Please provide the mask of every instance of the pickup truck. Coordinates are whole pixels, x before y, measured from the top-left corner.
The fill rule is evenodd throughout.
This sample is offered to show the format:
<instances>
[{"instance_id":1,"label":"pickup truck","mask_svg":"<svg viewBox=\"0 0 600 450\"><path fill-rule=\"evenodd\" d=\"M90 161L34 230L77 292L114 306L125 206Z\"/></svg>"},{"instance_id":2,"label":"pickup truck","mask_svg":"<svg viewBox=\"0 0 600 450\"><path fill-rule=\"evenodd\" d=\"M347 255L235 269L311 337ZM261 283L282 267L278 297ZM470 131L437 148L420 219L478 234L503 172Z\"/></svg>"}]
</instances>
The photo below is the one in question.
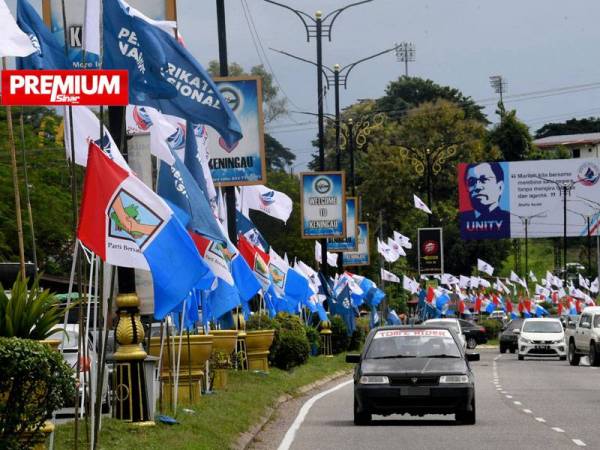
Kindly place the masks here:
<instances>
[{"instance_id":1,"label":"pickup truck","mask_svg":"<svg viewBox=\"0 0 600 450\"><path fill-rule=\"evenodd\" d=\"M576 322L568 324L565 333L565 337L568 347L568 360L571 365L575 366L579 364L581 356L588 356L589 360L591 366L600 366L600 307L587 307L582 312L579 318Z\"/></svg>"}]
</instances>

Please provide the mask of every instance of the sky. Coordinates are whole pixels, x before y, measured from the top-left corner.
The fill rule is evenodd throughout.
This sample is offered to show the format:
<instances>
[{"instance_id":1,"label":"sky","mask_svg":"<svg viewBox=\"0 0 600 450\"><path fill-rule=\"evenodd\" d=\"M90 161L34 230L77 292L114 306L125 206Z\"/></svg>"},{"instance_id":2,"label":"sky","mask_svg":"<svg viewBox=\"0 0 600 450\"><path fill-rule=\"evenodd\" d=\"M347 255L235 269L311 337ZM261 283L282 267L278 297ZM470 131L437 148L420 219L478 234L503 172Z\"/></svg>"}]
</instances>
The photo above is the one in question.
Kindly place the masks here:
<instances>
[{"instance_id":1,"label":"sky","mask_svg":"<svg viewBox=\"0 0 600 450\"><path fill-rule=\"evenodd\" d=\"M566 1L562 0L507 0L494 2L487 0L375 0L349 9L339 14L332 31L332 41L323 40L323 62L329 66L338 63L343 66L404 41L413 42L416 48L416 61L409 64L409 75L428 78L440 84L457 88L483 105L490 121L498 121L494 113L497 97L489 83L489 75L502 75L507 81L505 106L517 110L518 117L530 126L533 132L547 122L600 114L600 67L598 63L600 36L600 2L593 0ZM245 68L262 63L273 73L284 96L288 98L288 110L317 112L316 72L315 67L269 50L270 46L308 59L316 60L315 41L307 43L303 25L292 12L260 0L225 0L229 62L238 62ZM215 0L177 0L178 24L187 46L203 65L218 57L217 30ZM404 63L398 62L393 52L355 67L349 77L347 90L341 90L341 107L347 106L363 98L382 97L389 82L404 74ZM297 155L294 172L304 170L314 148L310 145L317 132L316 117L291 113L288 117L268 125L265 129ZM325 14L353 2L336 0L279 0L283 3L313 15L318 8ZM326 100L325 112L333 113L333 90ZM7 0L9 7L14 11L15 0ZM251 33L252 23L256 31L254 40Z\"/></svg>"}]
</instances>

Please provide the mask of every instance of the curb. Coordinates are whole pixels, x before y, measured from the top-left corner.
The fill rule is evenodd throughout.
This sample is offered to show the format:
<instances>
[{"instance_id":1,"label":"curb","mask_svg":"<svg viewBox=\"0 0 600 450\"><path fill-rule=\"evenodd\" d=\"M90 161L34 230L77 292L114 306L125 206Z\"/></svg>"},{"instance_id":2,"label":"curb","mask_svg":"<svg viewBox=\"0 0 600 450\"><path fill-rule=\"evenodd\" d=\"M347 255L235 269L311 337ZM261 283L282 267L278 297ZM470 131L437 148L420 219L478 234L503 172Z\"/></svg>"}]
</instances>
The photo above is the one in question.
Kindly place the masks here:
<instances>
[{"instance_id":1,"label":"curb","mask_svg":"<svg viewBox=\"0 0 600 450\"><path fill-rule=\"evenodd\" d=\"M241 434L232 448L239 450L246 450L258 434L272 418L281 405L296 397L296 396L303 395L310 391L318 388L332 381L352 373L352 369L348 370L341 370L316 381L303 386L294 391L293 395L287 394L283 394L276 399L274 404L268 408L258 422L253 425L246 431Z\"/></svg>"}]
</instances>

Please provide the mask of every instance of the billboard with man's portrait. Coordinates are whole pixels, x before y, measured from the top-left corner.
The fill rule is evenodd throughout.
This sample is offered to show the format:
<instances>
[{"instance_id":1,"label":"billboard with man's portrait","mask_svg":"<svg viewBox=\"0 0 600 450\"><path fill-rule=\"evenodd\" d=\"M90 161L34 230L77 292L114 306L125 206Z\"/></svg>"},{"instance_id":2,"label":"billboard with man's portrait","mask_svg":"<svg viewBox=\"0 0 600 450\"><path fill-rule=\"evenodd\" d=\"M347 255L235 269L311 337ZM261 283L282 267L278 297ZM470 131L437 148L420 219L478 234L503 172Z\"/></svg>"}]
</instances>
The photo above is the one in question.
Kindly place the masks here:
<instances>
[{"instance_id":1,"label":"billboard with man's portrait","mask_svg":"<svg viewBox=\"0 0 600 450\"><path fill-rule=\"evenodd\" d=\"M534 161L459 163L457 172L459 192L459 220L462 239L479 239L524 238L526 225L528 237L537 237L542 238L563 236L564 228L564 204L563 199L564 187L567 186L567 236L587 236L587 219L590 218L590 233L595 234L600 224L600 161L596 158L583 159L541 160Z\"/></svg>"}]
</instances>

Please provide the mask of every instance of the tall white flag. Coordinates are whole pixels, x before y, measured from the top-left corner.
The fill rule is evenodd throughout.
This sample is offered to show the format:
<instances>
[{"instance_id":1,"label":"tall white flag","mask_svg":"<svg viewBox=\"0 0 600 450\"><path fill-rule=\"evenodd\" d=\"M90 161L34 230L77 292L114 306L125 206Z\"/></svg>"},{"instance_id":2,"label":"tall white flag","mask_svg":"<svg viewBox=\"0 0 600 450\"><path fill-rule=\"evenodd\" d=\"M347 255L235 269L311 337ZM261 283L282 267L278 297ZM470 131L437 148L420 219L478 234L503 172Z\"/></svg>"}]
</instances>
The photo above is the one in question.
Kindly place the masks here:
<instances>
[{"instance_id":1,"label":"tall white flag","mask_svg":"<svg viewBox=\"0 0 600 450\"><path fill-rule=\"evenodd\" d=\"M412 249L412 243L411 243L409 238L396 231L393 232L394 239L399 245L407 249Z\"/></svg>"},{"instance_id":2,"label":"tall white flag","mask_svg":"<svg viewBox=\"0 0 600 450\"><path fill-rule=\"evenodd\" d=\"M418 293L419 289L419 283L415 280L405 275L403 277L403 289L407 290L413 294L414 294Z\"/></svg>"},{"instance_id":3,"label":"tall white flag","mask_svg":"<svg viewBox=\"0 0 600 450\"><path fill-rule=\"evenodd\" d=\"M337 264L338 254L336 253L327 252L327 264L333 267L337 267ZM315 260L320 264L322 260L322 250L320 242L316 241L315 242Z\"/></svg>"},{"instance_id":4,"label":"tall white flag","mask_svg":"<svg viewBox=\"0 0 600 450\"><path fill-rule=\"evenodd\" d=\"M406 252L404 250L401 245L391 238L388 238L387 244L393 251L395 253L399 256L406 256Z\"/></svg>"},{"instance_id":5,"label":"tall white flag","mask_svg":"<svg viewBox=\"0 0 600 450\"><path fill-rule=\"evenodd\" d=\"M418 209L422 210L428 214L432 214L432 212L426 204L417 196L413 194L414 202L414 206Z\"/></svg>"},{"instance_id":6,"label":"tall white flag","mask_svg":"<svg viewBox=\"0 0 600 450\"><path fill-rule=\"evenodd\" d=\"M537 278L533 272L533 271L530 270L529 275L530 280L535 283L537 283Z\"/></svg>"},{"instance_id":7,"label":"tall white flag","mask_svg":"<svg viewBox=\"0 0 600 450\"><path fill-rule=\"evenodd\" d=\"M381 268L381 278L382 280L391 282L396 283L400 283L400 278L391 272L388 271L383 268Z\"/></svg>"},{"instance_id":8,"label":"tall white flag","mask_svg":"<svg viewBox=\"0 0 600 450\"><path fill-rule=\"evenodd\" d=\"M599 280L597 276L594 281L591 283L590 288L590 292L595 294L599 292Z\"/></svg>"},{"instance_id":9,"label":"tall white flag","mask_svg":"<svg viewBox=\"0 0 600 450\"><path fill-rule=\"evenodd\" d=\"M486 273L487 275L492 276L494 271L494 268L488 263L481 259L477 259L477 269L478 271Z\"/></svg>"},{"instance_id":10,"label":"tall white flag","mask_svg":"<svg viewBox=\"0 0 600 450\"><path fill-rule=\"evenodd\" d=\"M11 56L22 57L28 56L36 51L29 38L18 26L4 0L0 0L0 57L7 57Z\"/></svg>"},{"instance_id":11,"label":"tall white flag","mask_svg":"<svg viewBox=\"0 0 600 450\"><path fill-rule=\"evenodd\" d=\"M283 193L269 188L263 185L255 185L251 186L241 186L241 210L252 209L260 211L270 216L286 222L292 213L293 203L290 197Z\"/></svg>"},{"instance_id":12,"label":"tall white flag","mask_svg":"<svg viewBox=\"0 0 600 450\"><path fill-rule=\"evenodd\" d=\"M392 263L396 261L399 257L399 255L394 252L392 248L378 238L377 241L377 250L379 254L381 254L386 261Z\"/></svg>"}]
</instances>

